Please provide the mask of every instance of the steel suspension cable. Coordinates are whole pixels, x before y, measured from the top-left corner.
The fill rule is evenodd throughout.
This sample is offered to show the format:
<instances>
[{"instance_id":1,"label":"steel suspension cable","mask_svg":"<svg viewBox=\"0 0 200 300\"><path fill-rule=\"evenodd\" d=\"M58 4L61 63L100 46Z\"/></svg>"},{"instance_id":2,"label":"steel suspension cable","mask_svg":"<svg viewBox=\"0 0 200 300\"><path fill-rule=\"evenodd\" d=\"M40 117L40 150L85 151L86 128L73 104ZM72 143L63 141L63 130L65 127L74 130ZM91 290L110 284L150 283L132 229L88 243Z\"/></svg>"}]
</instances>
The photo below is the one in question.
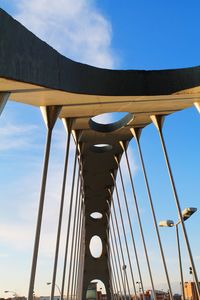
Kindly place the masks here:
<instances>
[{"instance_id":1,"label":"steel suspension cable","mask_svg":"<svg viewBox=\"0 0 200 300\"><path fill-rule=\"evenodd\" d=\"M115 252L114 257L114 258L117 257L118 268L120 275L121 283L120 285L122 286L124 294L124 299L126 296L126 290L124 286L123 280L123 276L122 271L120 258L118 245L117 243L117 239L114 226L113 220L111 214L110 215L110 221L111 227L113 234L113 240L112 238L112 234L110 235L111 239L111 243L113 244L112 250L113 248L113 253ZM111 211L110 203L107 201L110 211ZM116 249L116 253L114 250L114 249ZM117 252L117 256L116 254Z\"/></svg>"},{"instance_id":2,"label":"steel suspension cable","mask_svg":"<svg viewBox=\"0 0 200 300\"><path fill-rule=\"evenodd\" d=\"M110 248L108 243L108 239L107 230L106 231L107 241L106 241L107 257L108 268L109 274L109 281L111 296L113 300L117 297L114 296L114 289L115 285L114 280L113 273L110 262Z\"/></svg>"},{"instance_id":3,"label":"steel suspension cable","mask_svg":"<svg viewBox=\"0 0 200 300\"><path fill-rule=\"evenodd\" d=\"M110 277L109 280L109 284L110 288L109 288L112 300L113 299L114 300L114 296L113 283L111 277L112 279L112 272L111 271L109 262L108 261L108 265L109 277Z\"/></svg>"},{"instance_id":4,"label":"steel suspension cable","mask_svg":"<svg viewBox=\"0 0 200 300\"><path fill-rule=\"evenodd\" d=\"M110 273L112 274L112 284L113 294L113 298L116 299L116 298L119 299L119 296L117 292L117 285L115 276L115 272L112 265L111 261L111 257L110 259L109 264L110 271L111 269Z\"/></svg>"},{"instance_id":5,"label":"steel suspension cable","mask_svg":"<svg viewBox=\"0 0 200 300\"><path fill-rule=\"evenodd\" d=\"M127 240L125 228L123 219L121 206L119 196L117 185L114 177L112 173L111 175L114 183L116 195L118 205L120 216L122 227L125 243L127 253L129 264L130 269L131 273L132 282L135 296L137 299L137 295L135 283L133 272L131 261L129 249ZM114 201L113 202L113 210L116 212Z\"/></svg>"},{"instance_id":6,"label":"steel suspension cable","mask_svg":"<svg viewBox=\"0 0 200 300\"><path fill-rule=\"evenodd\" d=\"M52 136L52 132L56 121L60 112L61 108L61 106L49 106L47 107L41 107L41 109L47 129L46 142L43 169L41 186L40 195L39 206L38 211L36 229L35 234L34 247L32 260L31 271L30 279L29 283L28 300L32 300L33 299L33 295L35 280L36 271L37 265L38 255L42 222L44 203L46 190L46 186L48 170L50 151Z\"/></svg>"},{"instance_id":7,"label":"steel suspension cable","mask_svg":"<svg viewBox=\"0 0 200 300\"><path fill-rule=\"evenodd\" d=\"M86 235L85 228L85 219L86 221L85 214L85 205L84 207L84 216L83 221L84 219L83 234L82 242L83 244L82 258L82 262L81 277L81 288L83 285L83 280L84 270L85 254L85 239Z\"/></svg>"},{"instance_id":8,"label":"steel suspension cable","mask_svg":"<svg viewBox=\"0 0 200 300\"><path fill-rule=\"evenodd\" d=\"M82 158L81 145L79 142L79 137L81 136L81 132L79 130L79 133L76 132L76 140L78 144L78 147L80 155L80 162L79 160L81 167L81 176L82 192L83 208L83 215L85 214L85 210L84 197L85 199L84 192L84 182L83 171L83 167L82 162L83 162ZM82 258L82 263L81 272L83 272L84 268L84 261L85 245L85 226L84 228L83 224L85 224L85 215L83 219L83 220L81 238L81 242L84 246L83 253L84 251ZM83 281L83 275L82 277L82 283ZM80 274L80 269L79 272ZM78 140L77 138L78 136ZM80 250L81 252L81 249Z\"/></svg>"},{"instance_id":9,"label":"steel suspension cable","mask_svg":"<svg viewBox=\"0 0 200 300\"><path fill-rule=\"evenodd\" d=\"M31 300L33 299L33 294L35 278L37 260L38 256L39 242L41 230L42 216L43 212L44 200L46 188L47 173L48 171L49 158L51 142L52 134L52 130L48 130L46 140L46 144L45 155L43 171L42 181L40 199L39 207L38 212L38 216L36 228L35 240L34 247L34 251L32 263L31 276L30 282L29 289L28 299Z\"/></svg>"},{"instance_id":10,"label":"steel suspension cable","mask_svg":"<svg viewBox=\"0 0 200 300\"><path fill-rule=\"evenodd\" d=\"M80 211L78 221L78 230L77 241L76 250L75 261L77 262L74 274L74 279L73 294L75 294L77 293L76 289L77 283L77 279L79 264L79 255L81 239L81 234L83 219L83 211L82 213L83 207L83 198L82 191L81 189L80 207Z\"/></svg>"},{"instance_id":11,"label":"steel suspension cable","mask_svg":"<svg viewBox=\"0 0 200 300\"><path fill-rule=\"evenodd\" d=\"M68 217L67 230L66 240L65 249L64 263L63 270L62 284L61 289L61 300L63 300L64 291L65 283L66 271L67 261L68 253L69 243L69 239L71 224L71 219L73 203L74 193L75 178L76 174L77 158L77 145L76 148L74 158L73 176L72 179L72 186L71 191L70 204Z\"/></svg>"},{"instance_id":12,"label":"steel suspension cable","mask_svg":"<svg viewBox=\"0 0 200 300\"><path fill-rule=\"evenodd\" d=\"M74 282L72 294L77 296L77 283L78 275L78 271L80 267L79 265L80 255L79 257L80 249L81 237L81 233L83 221L82 211L81 214L79 216L79 223L78 232L77 245L77 249L75 254L75 258L76 264L74 275ZM83 208L83 203L81 199L81 212Z\"/></svg>"},{"instance_id":13,"label":"steel suspension cable","mask_svg":"<svg viewBox=\"0 0 200 300\"><path fill-rule=\"evenodd\" d=\"M151 268L148 254L145 240L144 235L142 224L140 216L140 214L137 199L134 186L132 177L130 168L128 171L131 184L132 191L133 197L134 202L137 216L138 222L139 227L142 240L144 250L147 264L149 274L152 288L153 293L154 297L155 300L157 299L155 291L154 285ZM126 199L127 205L128 205L123 179L123 177L121 171L120 165L118 164L120 176L122 186L124 197L125 201Z\"/></svg>"},{"instance_id":14,"label":"steel suspension cable","mask_svg":"<svg viewBox=\"0 0 200 300\"><path fill-rule=\"evenodd\" d=\"M77 247L79 235L78 237L79 229L78 225L79 226L80 225L79 222L81 211L81 207L82 197L81 193L82 187L80 183L79 196L78 205L78 209L76 217L75 233L76 239L75 237L74 254L72 258L72 264L73 262L72 269L72 276L71 291L71 295L74 295L74 287L75 273L77 261L76 259ZM81 181L81 178L80 179Z\"/></svg>"},{"instance_id":15,"label":"steel suspension cable","mask_svg":"<svg viewBox=\"0 0 200 300\"><path fill-rule=\"evenodd\" d=\"M175 226L176 230L176 235L178 255L179 266L180 274L181 283L179 284L181 284L182 294L182 300L186 300L185 296L184 283L183 273L182 266L181 252L180 245L179 234L178 225L180 224L176 224Z\"/></svg>"},{"instance_id":16,"label":"steel suspension cable","mask_svg":"<svg viewBox=\"0 0 200 300\"><path fill-rule=\"evenodd\" d=\"M114 198L113 201L113 206L114 218L117 230L118 238L121 251L123 266L124 267L125 267L124 271L126 282L126 283L125 285L125 279L124 281L125 288L127 283L128 293L131 300L130 286L129 288L128 276L127 276L125 260L123 250L121 238L118 224L117 220L117 216L115 207L114 202ZM127 254L129 253L128 250L129 249L125 249L127 250ZM129 268L130 266L130 260L129 262ZM130 257L129 255L128 259L128 261Z\"/></svg>"},{"instance_id":17,"label":"steel suspension cable","mask_svg":"<svg viewBox=\"0 0 200 300\"><path fill-rule=\"evenodd\" d=\"M79 142L80 133L80 130L79 133L75 132L74 133L74 137L79 153L79 163L81 167L81 184L82 188L81 191L82 191L81 195L83 207L81 218L81 227L78 229L82 230L80 232L79 243L77 251L77 255L79 255L78 260L79 258L79 263L77 263L76 274L76 281L74 284L74 289L76 289L76 285L78 288L78 283L81 279L81 281L80 285L82 286L83 280L84 262L85 244L85 211L84 196L84 180L82 171L83 173L82 159L81 146ZM81 245L83 244L84 245L83 249L81 249ZM83 250L83 253L81 253L81 250ZM82 273L82 277L80 279L80 277ZM78 298L82 297L80 296L78 295ZM78 266L81 264L81 267Z\"/></svg>"},{"instance_id":18,"label":"steel suspension cable","mask_svg":"<svg viewBox=\"0 0 200 300\"><path fill-rule=\"evenodd\" d=\"M72 239L71 250L69 263L69 270L67 292L67 300L69 297L70 287L71 283L71 279L72 269L73 271L72 265L73 261L72 260L74 252L75 236L75 230L76 220L78 209L79 198L80 184L80 175L79 177L80 169L80 164L79 166L77 182L77 187L76 189L75 200L74 215L72 227Z\"/></svg>"},{"instance_id":19,"label":"steel suspension cable","mask_svg":"<svg viewBox=\"0 0 200 300\"><path fill-rule=\"evenodd\" d=\"M119 287L117 281L116 275L115 268L113 264L113 259L111 255L110 262L111 267L113 270L113 279L115 287L116 292L116 296L118 300L119 299L119 295L118 290L119 292Z\"/></svg>"},{"instance_id":20,"label":"steel suspension cable","mask_svg":"<svg viewBox=\"0 0 200 300\"><path fill-rule=\"evenodd\" d=\"M188 254L193 272L195 284L199 300L200 298L200 287L196 270L190 245L182 214L179 198L177 193L175 184L170 164L166 147L165 142L162 131L162 125L164 120L164 116L158 116L153 115L151 118L156 128L157 128L160 139L161 144L168 172L169 178L171 185L174 198L178 213L178 215L182 228L183 234L185 241Z\"/></svg>"},{"instance_id":21,"label":"steel suspension cable","mask_svg":"<svg viewBox=\"0 0 200 300\"><path fill-rule=\"evenodd\" d=\"M167 281L169 291L170 299L173 300L173 296L170 281L168 271L166 263L165 257L161 240L158 227L158 223L156 217L155 211L152 198L148 181L147 177L146 170L143 157L139 140L139 136L140 132L138 132L134 129L131 129L131 131L135 139L138 150L139 155L142 168L143 174L144 179L148 197L149 202L153 219L157 237L159 247L163 264ZM128 168L130 171L130 165L128 157L126 148L123 146Z\"/></svg>"},{"instance_id":22,"label":"steel suspension cable","mask_svg":"<svg viewBox=\"0 0 200 300\"><path fill-rule=\"evenodd\" d=\"M132 223L131 220L130 213L128 205L127 198L124 192L126 192L123 190L124 197L124 199L128 220L131 236L131 238L133 246L136 262L139 278L141 285L142 292L143 296L143 298L145 298L144 291L143 279L142 278L140 266L138 256L135 240L134 236ZM121 167L119 169L120 179L121 181L122 177ZM119 163L117 158L115 158L118 166L119 168ZM122 188L123 189L123 186Z\"/></svg>"},{"instance_id":23,"label":"steel suspension cable","mask_svg":"<svg viewBox=\"0 0 200 300\"><path fill-rule=\"evenodd\" d=\"M111 248L113 255L114 258L113 263L114 261L113 265L115 265L116 273L116 277L118 281L118 285L121 295L123 295L122 292L121 284L120 279L119 271L117 267L117 265L116 254L114 245L111 230L109 236L110 237L111 247ZM108 223L109 225L109 218L107 214L106 215ZM108 233L107 231L107 235L108 237ZM112 255L111 258L112 260ZM119 265L120 267L120 262Z\"/></svg>"},{"instance_id":24,"label":"steel suspension cable","mask_svg":"<svg viewBox=\"0 0 200 300\"><path fill-rule=\"evenodd\" d=\"M56 244L54 260L53 274L51 288L51 298L49 299L53 300L54 298L55 286L56 282L57 268L58 259L60 242L61 229L62 223L63 211L65 195L65 191L67 175L68 167L69 152L70 148L71 132L72 120L66 121L68 120L65 120L68 126L68 131L66 147L65 163L64 164L63 179L62 188L60 205L59 216L58 226L57 233Z\"/></svg>"},{"instance_id":25,"label":"steel suspension cable","mask_svg":"<svg viewBox=\"0 0 200 300\"><path fill-rule=\"evenodd\" d=\"M81 236L79 246L79 262L78 264L79 266L77 274L77 282L76 287L77 285L77 291L79 291L78 298L79 299L81 299L81 289L83 282L83 278L84 264L85 246L85 211L85 206L84 202L82 202L83 204L82 225L81 223Z\"/></svg>"},{"instance_id":26,"label":"steel suspension cable","mask_svg":"<svg viewBox=\"0 0 200 300\"><path fill-rule=\"evenodd\" d=\"M109 260L110 268L113 272L113 280L116 292L117 298L118 299L119 299L119 295L118 294L119 288L116 275L114 263L113 262L111 248L109 243L109 247L108 244L108 242L107 243L107 251L109 254ZM108 240L109 242L109 237L108 228L106 231L107 237L107 242Z\"/></svg>"},{"instance_id":27,"label":"steel suspension cable","mask_svg":"<svg viewBox=\"0 0 200 300\"><path fill-rule=\"evenodd\" d=\"M118 225L116 213L114 203L113 197L112 200L113 206L114 218L117 231L118 241L119 241L120 249L123 265L123 266L127 265L125 263L125 260L123 250L120 234L119 228ZM130 289L128 279L126 269L124 272L127 285L129 297L131 299ZM111 223L112 221L112 213L111 215ZM125 297L126 295L126 290L125 292Z\"/></svg>"},{"instance_id":28,"label":"steel suspension cable","mask_svg":"<svg viewBox=\"0 0 200 300\"><path fill-rule=\"evenodd\" d=\"M78 225L81 226L78 224L79 218L79 216L81 212L80 208L81 204L81 200L82 196L81 191L83 183L82 170L82 166L81 153L80 146L78 140L78 135L76 131L73 131L73 136L77 151L77 156L79 164L78 179L81 183L80 184L79 197L78 195L79 201L78 199L79 205L78 212L79 213L75 214L76 222L76 228ZM73 289L74 283L74 279L75 273L73 270L72 275L71 293L71 294L75 294L74 287ZM76 261L74 257L73 259L72 260L73 265L72 269L76 269L75 264L77 263L77 259ZM75 243L75 247L74 256L76 255L76 245L78 237L78 233L76 234ZM76 198L78 194L76 192ZM75 232L77 232L77 229L75 229ZM77 191L78 189L78 184L77 186ZM71 258L70 261L71 263ZM73 237L73 234L72 235Z\"/></svg>"}]
</instances>

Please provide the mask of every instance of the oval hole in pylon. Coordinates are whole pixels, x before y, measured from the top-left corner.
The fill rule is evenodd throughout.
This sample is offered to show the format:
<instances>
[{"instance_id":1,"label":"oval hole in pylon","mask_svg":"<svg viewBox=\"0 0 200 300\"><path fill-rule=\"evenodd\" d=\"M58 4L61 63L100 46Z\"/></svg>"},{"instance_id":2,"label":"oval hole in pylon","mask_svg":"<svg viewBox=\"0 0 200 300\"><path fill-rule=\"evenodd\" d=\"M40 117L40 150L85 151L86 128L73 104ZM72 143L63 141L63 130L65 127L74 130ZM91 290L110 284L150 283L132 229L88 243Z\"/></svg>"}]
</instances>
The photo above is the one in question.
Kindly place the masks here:
<instances>
[{"instance_id":1,"label":"oval hole in pylon","mask_svg":"<svg viewBox=\"0 0 200 300\"><path fill-rule=\"evenodd\" d=\"M90 252L91 254L94 258L98 258L101 257L103 249L102 241L100 237L96 235L94 235L91 239L89 245Z\"/></svg>"},{"instance_id":2,"label":"oval hole in pylon","mask_svg":"<svg viewBox=\"0 0 200 300\"><path fill-rule=\"evenodd\" d=\"M94 212L90 214L90 216L91 218L96 220L101 219L102 219L103 215L101 213L97 212Z\"/></svg>"}]
</instances>

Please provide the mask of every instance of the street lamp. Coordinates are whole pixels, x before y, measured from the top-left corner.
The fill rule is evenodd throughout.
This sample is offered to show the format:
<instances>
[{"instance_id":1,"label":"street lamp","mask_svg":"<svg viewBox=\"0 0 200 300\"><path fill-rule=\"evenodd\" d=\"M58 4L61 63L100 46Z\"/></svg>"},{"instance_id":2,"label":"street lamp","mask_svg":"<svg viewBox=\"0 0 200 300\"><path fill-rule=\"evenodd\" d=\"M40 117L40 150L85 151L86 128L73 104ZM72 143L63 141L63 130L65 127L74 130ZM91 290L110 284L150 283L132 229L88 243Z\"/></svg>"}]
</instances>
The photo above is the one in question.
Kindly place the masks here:
<instances>
[{"instance_id":1,"label":"street lamp","mask_svg":"<svg viewBox=\"0 0 200 300\"><path fill-rule=\"evenodd\" d=\"M61 299L61 290L59 286L55 283L55 285L57 288L59 292L60 296ZM49 285L53 284L50 282L45 283L48 285Z\"/></svg>"},{"instance_id":2,"label":"street lamp","mask_svg":"<svg viewBox=\"0 0 200 300\"><path fill-rule=\"evenodd\" d=\"M126 296L126 267L128 267L124 264L122 267L122 269L124 272L124 284L125 298Z\"/></svg>"},{"instance_id":3,"label":"street lamp","mask_svg":"<svg viewBox=\"0 0 200 300\"><path fill-rule=\"evenodd\" d=\"M139 293L140 295L141 287L141 282L137 281L136 284L138 284L139 288Z\"/></svg>"},{"instance_id":4,"label":"street lamp","mask_svg":"<svg viewBox=\"0 0 200 300\"><path fill-rule=\"evenodd\" d=\"M185 300L184 286L183 275L182 264L181 259L181 255L180 246L179 237L178 226L181 221L182 220L178 220L177 223L173 223L175 222L171 220L167 220L159 222L159 226L162 227L175 227L176 229L176 235L177 243L178 253L179 261L180 275L181 279L182 293L183 300ZM183 221L185 221L193 215L197 210L197 208L189 207L191 208L186 208L182 211L182 215Z\"/></svg>"}]
</instances>

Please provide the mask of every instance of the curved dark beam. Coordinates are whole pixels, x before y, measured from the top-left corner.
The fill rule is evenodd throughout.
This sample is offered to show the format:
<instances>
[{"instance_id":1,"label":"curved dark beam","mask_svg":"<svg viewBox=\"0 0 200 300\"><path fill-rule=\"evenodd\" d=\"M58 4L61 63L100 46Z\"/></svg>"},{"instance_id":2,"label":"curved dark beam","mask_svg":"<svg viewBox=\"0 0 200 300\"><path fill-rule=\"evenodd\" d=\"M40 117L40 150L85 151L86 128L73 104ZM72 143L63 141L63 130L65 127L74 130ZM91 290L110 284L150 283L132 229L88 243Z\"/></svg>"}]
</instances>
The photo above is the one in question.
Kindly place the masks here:
<instances>
[{"instance_id":1,"label":"curved dark beam","mask_svg":"<svg viewBox=\"0 0 200 300\"><path fill-rule=\"evenodd\" d=\"M117 96L167 95L195 87L200 86L200 66L182 69L154 71L134 70L110 70L93 67L88 65L75 62L63 56L28 30L4 11L0 8L0 77L33 84L52 89L60 90L72 93L94 95Z\"/></svg>"}]
</instances>

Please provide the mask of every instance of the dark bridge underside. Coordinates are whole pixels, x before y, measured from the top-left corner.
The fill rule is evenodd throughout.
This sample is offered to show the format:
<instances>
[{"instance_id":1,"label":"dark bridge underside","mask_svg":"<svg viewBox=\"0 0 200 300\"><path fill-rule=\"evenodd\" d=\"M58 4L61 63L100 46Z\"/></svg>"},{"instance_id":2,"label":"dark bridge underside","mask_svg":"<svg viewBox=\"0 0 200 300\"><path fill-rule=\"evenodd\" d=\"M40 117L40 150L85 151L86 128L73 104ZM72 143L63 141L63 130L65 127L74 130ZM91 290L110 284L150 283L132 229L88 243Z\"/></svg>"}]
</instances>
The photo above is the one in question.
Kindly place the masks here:
<instances>
[{"instance_id":1,"label":"dark bridge underside","mask_svg":"<svg viewBox=\"0 0 200 300\"><path fill-rule=\"evenodd\" d=\"M123 70L110 70L102 69L75 62L61 55L51 47L39 39L0 8L0 92L10 92L12 100L36 106L47 105L62 105L60 118L74 118L73 129L81 132L80 137L83 166L86 212L86 245L84 291L91 279L98 278L105 282L107 289L109 288L106 243L106 233L107 221L105 215L107 209L106 200L110 198L106 187L113 185L109 170L117 170L117 166L113 155L121 156L122 152L118 142L121 140L128 141L132 138L130 131L131 126L142 128L150 123L150 115L155 114L165 115L192 106L194 102L200 101L200 67L172 70L151 71ZM127 111L132 113L135 117L129 125L115 132L109 133L101 133L91 130L88 125L89 118L102 112ZM99 260L94 259L89 253L89 240L96 233L103 239L103 254ZM112 150L105 153L95 153L90 150L91 146L99 143L107 143L112 145ZM95 211L100 211L104 215L103 219L95 222L88 216Z\"/></svg>"},{"instance_id":2,"label":"dark bridge underside","mask_svg":"<svg viewBox=\"0 0 200 300\"><path fill-rule=\"evenodd\" d=\"M7 14L0 8L0 34L1 38L0 45L0 77L26 82L45 87L64 91L74 93L96 95L125 96L162 95L168 95L186 89L196 87L200 85L200 67L172 70L150 71L126 70L110 70L97 68L87 65L75 62L61 55L51 47L42 41Z\"/></svg>"}]
</instances>

